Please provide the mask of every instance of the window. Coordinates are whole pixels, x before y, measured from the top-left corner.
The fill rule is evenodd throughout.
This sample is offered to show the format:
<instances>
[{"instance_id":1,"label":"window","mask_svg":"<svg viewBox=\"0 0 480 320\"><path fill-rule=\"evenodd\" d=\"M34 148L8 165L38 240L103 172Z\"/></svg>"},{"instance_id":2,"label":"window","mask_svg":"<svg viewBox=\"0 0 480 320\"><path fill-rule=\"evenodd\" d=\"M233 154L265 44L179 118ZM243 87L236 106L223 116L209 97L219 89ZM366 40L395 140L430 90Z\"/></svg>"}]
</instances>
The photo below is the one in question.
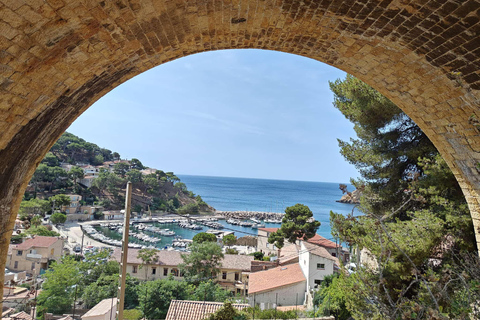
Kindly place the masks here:
<instances>
[{"instance_id":1,"label":"window","mask_svg":"<svg viewBox=\"0 0 480 320\"><path fill-rule=\"evenodd\" d=\"M52 248L50 253L52 257L54 254L54 248Z\"/></svg>"},{"instance_id":2,"label":"window","mask_svg":"<svg viewBox=\"0 0 480 320\"><path fill-rule=\"evenodd\" d=\"M22 250L18 250L17 252L17 256L22 256L23 252Z\"/></svg>"},{"instance_id":3,"label":"window","mask_svg":"<svg viewBox=\"0 0 480 320\"><path fill-rule=\"evenodd\" d=\"M164 276L168 276L168 268L166 268L162 269L164 270L163 274Z\"/></svg>"},{"instance_id":4,"label":"window","mask_svg":"<svg viewBox=\"0 0 480 320\"><path fill-rule=\"evenodd\" d=\"M238 281L240 277L238 272L236 272L235 275L235 281Z\"/></svg>"},{"instance_id":5,"label":"window","mask_svg":"<svg viewBox=\"0 0 480 320\"><path fill-rule=\"evenodd\" d=\"M222 279L227 279L227 272L222 272Z\"/></svg>"},{"instance_id":6,"label":"window","mask_svg":"<svg viewBox=\"0 0 480 320\"><path fill-rule=\"evenodd\" d=\"M332 253L330 254L334 257L336 257L336 253Z\"/></svg>"},{"instance_id":7,"label":"window","mask_svg":"<svg viewBox=\"0 0 480 320\"><path fill-rule=\"evenodd\" d=\"M179 274L177 269L175 268L174 267L171 271L171 275L172 274L177 277L178 277L178 273Z\"/></svg>"},{"instance_id":8,"label":"window","mask_svg":"<svg viewBox=\"0 0 480 320\"><path fill-rule=\"evenodd\" d=\"M321 263L317 263L317 269L325 269L325 264Z\"/></svg>"},{"instance_id":9,"label":"window","mask_svg":"<svg viewBox=\"0 0 480 320\"><path fill-rule=\"evenodd\" d=\"M132 273L137 273L138 269L138 266L133 266L132 269Z\"/></svg>"},{"instance_id":10,"label":"window","mask_svg":"<svg viewBox=\"0 0 480 320\"><path fill-rule=\"evenodd\" d=\"M18 267L18 261L15 261L14 264L14 269L17 269Z\"/></svg>"},{"instance_id":11,"label":"window","mask_svg":"<svg viewBox=\"0 0 480 320\"><path fill-rule=\"evenodd\" d=\"M316 279L315 278L314 282L316 286L320 286L322 282L322 280Z\"/></svg>"},{"instance_id":12,"label":"window","mask_svg":"<svg viewBox=\"0 0 480 320\"><path fill-rule=\"evenodd\" d=\"M155 275L156 273L156 268L152 268L152 275Z\"/></svg>"},{"instance_id":13,"label":"window","mask_svg":"<svg viewBox=\"0 0 480 320\"><path fill-rule=\"evenodd\" d=\"M35 264L33 261L31 265L31 270L34 270L35 268Z\"/></svg>"}]
</instances>

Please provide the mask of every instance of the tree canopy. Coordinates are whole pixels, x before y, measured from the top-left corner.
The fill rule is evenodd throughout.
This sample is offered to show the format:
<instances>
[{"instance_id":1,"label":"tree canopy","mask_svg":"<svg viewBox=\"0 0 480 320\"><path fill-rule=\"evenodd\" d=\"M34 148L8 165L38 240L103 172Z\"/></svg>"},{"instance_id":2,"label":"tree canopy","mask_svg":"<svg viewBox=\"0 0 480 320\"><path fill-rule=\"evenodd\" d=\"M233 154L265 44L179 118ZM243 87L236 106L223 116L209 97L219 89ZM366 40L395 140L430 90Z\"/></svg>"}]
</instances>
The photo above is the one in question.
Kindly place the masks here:
<instances>
[{"instance_id":1,"label":"tree canopy","mask_svg":"<svg viewBox=\"0 0 480 320\"><path fill-rule=\"evenodd\" d=\"M184 262L178 266L179 267L187 281L197 284L203 281L214 278L214 275L219 272L222 258L223 260L224 255L220 246L213 242L207 241L202 243L194 242L191 244L189 248L191 252L188 254L182 254L181 256Z\"/></svg>"},{"instance_id":2,"label":"tree canopy","mask_svg":"<svg viewBox=\"0 0 480 320\"><path fill-rule=\"evenodd\" d=\"M361 216L348 215L347 217L331 212L332 233L352 246L368 249L376 268L359 268L355 274L350 276L343 274L332 283L333 288L323 291L333 299L344 302L346 307L355 319L410 318L420 319L433 318L442 319L446 317L463 318L470 308L468 304L480 298L480 290L472 289L472 283L480 282L480 275L474 276L467 267L462 274L458 265L466 266L469 255L475 251L474 231L466 202L454 176L431 142L415 123L394 104L366 84L351 76L330 84L335 96L334 104L354 125L358 138L347 142L339 140L342 155L360 170L362 178L351 182L356 186L364 188L361 203ZM469 297L468 302L458 300L458 292L464 292ZM473 260L473 265L480 265ZM336 293L344 295L335 297Z\"/></svg>"},{"instance_id":3,"label":"tree canopy","mask_svg":"<svg viewBox=\"0 0 480 320\"><path fill-rule=\"evenodd\" d=\"M295 243L297 239L304 239L306 240L315 236L317 230L321 223L315 220L314 221L312 211L306 206L302 204L298 204L286 208L281 227L279 230L270 234L268 240L269 243L274 243L277 248L283 248L285 239L291 243Z\"/></svg>"},{"instance_id":4,"label":"tree canopy","mask_svg":"<svg viewBox=\"0 0 480 320\"><path fill-rule=\"evenodd\" d=\"M215 235L210 233L202 232L200 232L195 235L192 240L195 243L213 242L216 243L217 241L217 239Z\"/></svg>"}]
</instances>

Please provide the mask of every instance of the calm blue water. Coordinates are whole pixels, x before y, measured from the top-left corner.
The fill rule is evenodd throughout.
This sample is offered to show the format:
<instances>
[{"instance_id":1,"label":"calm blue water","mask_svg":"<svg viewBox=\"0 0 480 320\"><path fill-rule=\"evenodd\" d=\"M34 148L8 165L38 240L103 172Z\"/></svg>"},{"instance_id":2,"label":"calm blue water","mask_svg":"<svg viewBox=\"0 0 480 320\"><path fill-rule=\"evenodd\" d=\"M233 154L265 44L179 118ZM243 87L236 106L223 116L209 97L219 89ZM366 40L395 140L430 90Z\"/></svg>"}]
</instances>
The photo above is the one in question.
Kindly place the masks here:
<instances>
[{"instance_id":1,"label":"calm blue water","mask_svg":"<svg viewBox=\"0 0 480 320\"><path fill-rule=\"evenodd\" d=\"M177 175L186 184L188 189L202 196L203 200L218 210L225 211L250 211L273 212L284 212L285 208L300 203L306 205L312 210L315 219L322 223L317 233L327 238L332 238L330 233L329 216L330 211L345 214L350 213L354 206L335 202L343 196L338 183L275 180L243 178ZM350 191L354 190L354 186L348 185ZM236 226L227 225L231 228L235 228ZM251 228L244 228L251 232Z\"/></svg>"}]
</instances>

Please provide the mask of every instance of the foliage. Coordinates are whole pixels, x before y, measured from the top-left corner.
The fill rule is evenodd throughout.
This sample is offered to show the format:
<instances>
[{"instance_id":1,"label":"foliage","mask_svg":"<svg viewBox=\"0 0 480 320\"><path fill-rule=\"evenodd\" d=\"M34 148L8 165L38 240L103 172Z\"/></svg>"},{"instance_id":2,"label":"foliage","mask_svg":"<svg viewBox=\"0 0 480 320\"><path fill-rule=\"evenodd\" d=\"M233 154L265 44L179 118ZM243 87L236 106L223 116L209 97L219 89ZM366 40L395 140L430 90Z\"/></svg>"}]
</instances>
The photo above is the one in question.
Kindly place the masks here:
<instances>
[{"instance_id":1,"label":"foliage","mask_svg":"<svg viewBox=\"0 0 480 320\"><path fill-rule=\"evenodd\" d=\"M82 299L84 303L86 308L92 308L101 301L108 298L115 297L117 293L118 289L118 282L119 278L118 274L111 275L101 274L97 281L92 283L86 287L83 291Z\"/></svg>"},{"instance_id":2,"label":"foliage","mask_svg":"<svg viewBox=\"0 0 480 320\"><path fill-rule=\"evenodd\" d=\"M138 183L142 182L143 177L142 173L138 170L136 169L132 169L125 174L126 178L126 179L134 184L138 184Z\"/></svg>"},{"instance_id":3,"label":"foliage","mask_svg":"<svg viewBox=\"0 0 480 320\"><path fill-rule=\"evenodd\" d=\"M210 301L223 302L227 300L231 296L231 292L222 288L220 285L211 280L209 280L200 283L195 289L190 299L200 301Z\"/></svg>"},{"instance_id":4,"label":"foliage","mask_svg":"<svg viewBox=\"0 0 480 320\"><path fill-rule=\"evenodd\" d=\"M313 219L313 214L308 207L302 204L297 204L286 208L281 227L277 232L273 232L269 235L268 242L276 245L276 247L281 248L284 246L284 240L286 239L291 243L295 243L297 239L308 239L314 237L316 232L321 223Z\"/></svg>"},{"instance_id":5,"label":"foliage","mask_svg":"<svg viewBox=\"0 0 480 320\"><path fill-rule=\"evenodd\" d=\"M196 203L189 203L179 208L177 211L178 214L183 214L181 215L188 214L198 214L199 212L199 205Z\"/></svg>"},{"instance_id":6,"label":"foliage","mask_svg":"<svg viewBox=\"0 0 480 320\"><path fill-rule=\"evenodd\" d=\"M244 312L248 315L248 319L252 319L254 314L254 319L298 319L300 313L295 310L282 311L273 309L266 309L262 310L257 306L255 306L255 308L250 307Z\"/></svg>"},{"instance_id":7,"label":"foliage","mask_svg":"<svg viewBox=\"0 0 480 320\"><path fill-rule=\"evenodd\" d=\"M226 254L229 254L238 255L238 251L232 248L227 248L225 251Z\"/></svg>"},{"instance_id":8,"label":"foliage","mask_svg":"<svg viewBox=\"0 0 480 320\"><path fill-rule=\"evenodd\" d=\"M39 214L43 216L51 209L50 203L46 200L36 199L32 199L28 201L21 201L19 213L21 215L35 215Z\"/></svg>"},{"instance_id":9,"label":"foliage","mask_svg":"<svg viewBox=\"0 0 480 320\"><path fill-rule=\"evenodd\" d=\"M351 317L351 313L347 310L346 305L345 289L343 285L344 276L340 279L338 273L325 277L320 288L318 290L314 295L314 302L317 310L315 316L325 316L334 315L335 319L346 320Z\"/></svg>"},{"instance_id":10,"label":"foliage","mask_svg":"<svg viewBox=\"0 0 480 320\"><path fill-rule=\"evenodd\" d=\"M65 256L60 263L53 262L44 275L45 281L42 285L42 290L38 297L39 311L57 314L62 314L68 312L73 305L75 285L79 284L81 276L77 263L72 256Z\"/></svg>"},{"instance_id":11,"label":"foliage","mask_svg":"<svg viewBox=\"0 0 480 320\"><path fill-rule=\"evenodd\" d=\"M138 291L139 308L147 319L164 319L167 313L171 301L176 299L179 300L188 300L193 291L193 286L185 281L177 281L170 277L171 278L142 282L138 287Z\"/></svg>"},{"instance_id":12,"label":"foliage","mask_svg":"<svg viewBox=\"0 0 480 320\"><path fill-rule=\"evenodd\" d=\"M73 166L68 173L69 176L73 179L75 184L76 184L78 179L83 179L84 177L84 170L77 166Z\"/></svg>"},{"instance_id":13,"label":"foliage","mask_svg":"<svg viewBox=\"0 0 480 320\"><path fill-rule=\"evenodd\" d=\"M342 275L333 281L331 287L322 290L323 294L330 299L329 309L341 315L343 303L355 319L424 319L429 318L442 319L447 317L464 318L480 292L469 285L477 280L465 270L464 255L475 251L474 233L466 202L455 178L432 144L418 126L396 106L370 87L350 75L343 81L339 80L330 84L335 96L335 105L354 125L358 138L349 142L339 141L342 155L359 169L363 178L352 183L364 189L361 204L362 216L331 214L332 233L350 245L368 249L372 257L372 264L367 268L360 268L351 276ZM457 294L462 291L462 298Z\"/></svg>"},{"instance_id":14,"label":"foliage","mask_svg":"<svg viewBox=\"0 0 480 320\"><path fill-rule=\"evenodd\" d=\"M43 226L35 226L37 227L32 227L27 230L26 233L28 235L51 236L60 236L60 234L54 231L48 229L47 227Z\"/></svg>"},{"instance_id":15,"label":"foliage","mask_svg":"<svg viewBox=\"0 0 480 320\"><path fill-rule=\"evenodd\" d=\"M250 255L253 255L255 260L261 260L259 261L263 260L264 256L264 253L259 251L253 253Z\"/></svg>"},{"instance_id":16,"label":"foliage","mask_svg":"<svg viewBox=\"0 0 480 320\"><path fill-rule=\"evenodd\" d=\"M210 314L208 318L205 319L209 320L244 320L248 319L246 314L243 312L238 310L232 306L232 302L226 301L223 306L213 314Z\"/></svg>"},{"instance_id":17,"label":"foliage","mask_svg":"<svg viewBox=\"0 0 480 320\"><path fill-rule=\"evenodd\" d=\"M30 222L32 226L37 227L40 225L41 225L42 221L42 217L40 215L36 215L31 218Z\"/></svg>"},{"instance_id":18,"label":"foliage","mask_svg":"<svg viewBox=\"0 0 480 320\"><path fill-rule=\"evenodd\" d=\"M135 158L132 158L130 162L130 165L131 169L142 170L146 168L141 162L141 161Z\"/></svg>"},{"instance_id":19,"label":"foliage","mask_svg":"<svg viewBox=\"0 0 480 320\"><path fill-rule=\"evenodd\" d=\"M216 243L217 241L216 235L204 232L200 232L195 235L192 240L193 240L194 243L214 242Z\"/></svg>"},{"instance_id":20,"label":"foliage","mask_svg":"<svg viewBox=\"0 0 480 320\"><path fill-rule=\"evenodd\" d=\"M132 309L128 310L124 310L123 313L123 318L127 320L140 320L142 317L142 313L140 310L136 309Z\"/></svg>"},{"instance_id":21,"label":"foliage","mask_svg":"<svg viewBox=\"0 0 480 320\"><path fill-rule=\"evenodd\" d=\"M183 274L184 273L186 280L197 284L208 279L212 278L212 275L217 274L221 265L220 261L223 259L224 255L220 246L213 242L207 241L202 243L194 242L188 247L192 251L188 254L182 254L181 256L184 262L178 266Z\"/></svg>"},{"instance_id":22,"label":"foliage","mask_svg":"<svg viewBox=\"0 0 480 320\"><path fill-rule=\"evenodd\" d=\"M59 208L63 206L67 206L70 205L70 201L71 202L69 197L63 194L57 194L57 195L50 197L48 200L51 206L54 206L55 208Z\"/></svg>"},{"instance_id":23,"label":"foliage","mask_svg":"<svg viewBox=\"0 0 480 320\"><path fill-rule=\"evenodd\" d=\"M235 245L237 240L237 237L233 234L229 234L225 236L224 236L222 240L224 245L229 246Z\"/></svg>"},{"instance_id":24,"label":"foliage","mask_svg":"<svg viewBox=\"0 0 480 320\"><path fill-rule=\"evenodd\" d=\"M112 173L107 170L103 169L101 169L98 177L92 182L92 186L97 187L100 191L101 192L107 191L115 195L118 194L119 190L121 186L124 182L124 179L120 178L116 174Z\"/></svg>"},{"instance_id":25,"label":"foliage","mask_svg":"<svg viewBox=\"0 0 480 320\"><path fill-rule=\"evenodd\" d=\"M66 222L67 216L64 214L59 212L55 212L55 213L51 215L50 220L53 224L61 224Z\"/></svg>"},{"instance_id":26,"label":"foliage","mask_svg":"<svg viewBox=\"0 0 480 320\"><path fill-rule=\"evenodd\" d=\"M157 249L143 248L138 251L138 253L137 258L142 260L142 265L139 267L141 268L145 267L145 277L147 280L148 270L148 265L153 263L153 262L158 260L158 256L157 255L158 251Z\"/></svg>"}]
</instances>

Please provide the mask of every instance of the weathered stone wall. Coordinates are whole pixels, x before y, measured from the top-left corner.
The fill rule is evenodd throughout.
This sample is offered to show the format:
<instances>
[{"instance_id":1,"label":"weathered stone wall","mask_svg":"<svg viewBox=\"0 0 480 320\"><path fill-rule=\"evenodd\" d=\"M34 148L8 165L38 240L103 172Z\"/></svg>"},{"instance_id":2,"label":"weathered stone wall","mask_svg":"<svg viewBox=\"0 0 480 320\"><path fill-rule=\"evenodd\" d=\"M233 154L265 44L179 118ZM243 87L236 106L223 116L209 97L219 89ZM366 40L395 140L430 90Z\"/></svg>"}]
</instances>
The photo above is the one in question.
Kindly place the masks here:
<instances>
[{"instance_id":1,"label":"weathered stone wall","mask_svg":"<svg viewBox=\"0 0 480 320\"><path fill-rule=\"evenodd\" d=\"M78 116L103 95L139 73L166 62L194 53L217 49L250 48L276 50L304 56L330 64L356 76L374 87L403 109L426 133L440 151L458 179L468 201L477 232L477 241L480 245L479 173L475 166L480 160L480 141L478 128L480 89L480 22L480 0L251 0L27 0L0 0L0 227L0 270L5 262L8 242L22 194L36 166L53 143ZM0 272L0 284L4 276Z\"/></svg>"}]
</instances>

